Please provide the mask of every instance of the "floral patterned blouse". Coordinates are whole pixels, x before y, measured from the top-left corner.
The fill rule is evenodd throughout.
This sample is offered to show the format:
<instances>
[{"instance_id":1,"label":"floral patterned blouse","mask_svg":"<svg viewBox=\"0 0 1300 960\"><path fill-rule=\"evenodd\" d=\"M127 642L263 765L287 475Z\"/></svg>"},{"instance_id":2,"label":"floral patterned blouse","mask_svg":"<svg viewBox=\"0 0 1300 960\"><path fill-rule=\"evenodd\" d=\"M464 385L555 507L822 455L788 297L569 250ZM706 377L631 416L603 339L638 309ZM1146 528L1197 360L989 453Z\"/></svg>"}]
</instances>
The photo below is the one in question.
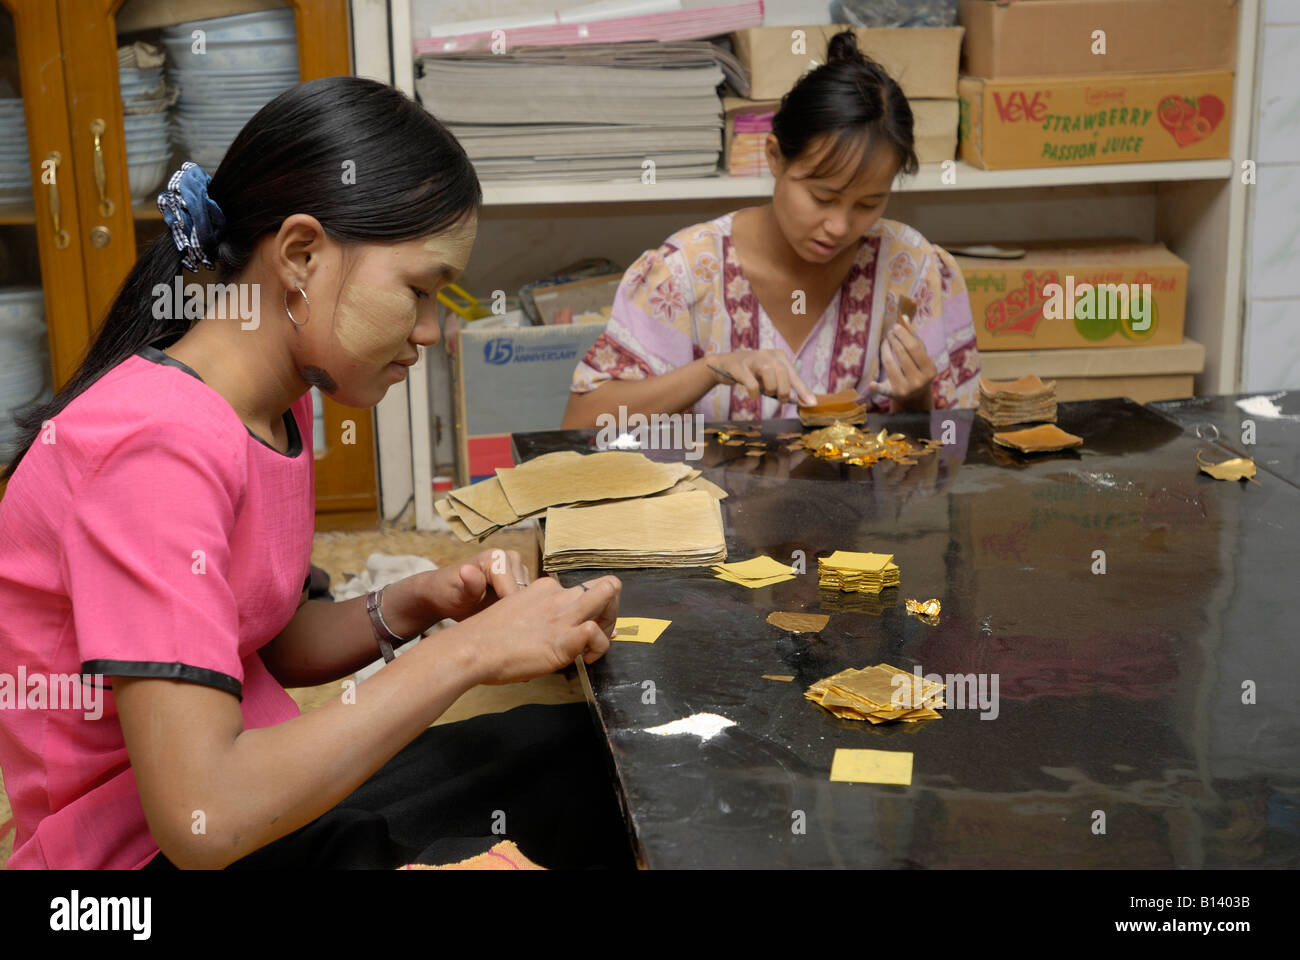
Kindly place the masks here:
<instances>
[{"instance_id":1,"label":"floral patterned blouse","mask_svg":"<svg viewBox=\"0 0 1300 960\"><path fill-rule=\"evenodd\" d=\"M733 213L716 219L679 230L656 249L647 251L627 270L618 289L608 325L576 368L570 391L584 394L610 379L641 379L667 372L706 355L744 349L778 349L791 359L805 383L817 394L855 388L861 396L877 376L881 319L896 315L899 296L908 296L918 305L913 327L939 371L931 385L935 409L977 406L980 367L969 300L961 272L949 254L903 223L879 219L860 242L858 254L845 279L796 354L766 315L741 268L732 238ZM795 405L720 384L701 397L692 410L714 421L796 417ZM880 413L888 409L887 397L871 394L867 408Z\"/></svg>"}]
</instances>

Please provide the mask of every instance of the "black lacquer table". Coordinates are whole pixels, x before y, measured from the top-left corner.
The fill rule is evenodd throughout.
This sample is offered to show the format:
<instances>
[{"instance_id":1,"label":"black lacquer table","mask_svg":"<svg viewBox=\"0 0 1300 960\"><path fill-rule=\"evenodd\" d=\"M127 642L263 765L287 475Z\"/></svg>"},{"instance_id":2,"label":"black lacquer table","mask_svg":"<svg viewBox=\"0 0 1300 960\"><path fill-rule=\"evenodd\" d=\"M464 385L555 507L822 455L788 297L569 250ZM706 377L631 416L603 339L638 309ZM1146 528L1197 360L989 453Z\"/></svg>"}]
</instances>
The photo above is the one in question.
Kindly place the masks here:
<instances>
[{"instance_id":1,"label":"black lacquer table","mask_svg":"<svg viewBox=\"0 0 1300 960\"><path fill-rule=\"evenodd\" d=\"M1257 484L1215 481L1195 468L1196 449L1215 450L1167 418L1128 400L1062 403L1058 425L1086 439L1080 450L1024 457L990 443L991 429L968 410L872 417L868 427L941 438L947 420L951 443L912 466L883 462L867 468L828 463L777 444L762 458L710 442L694 465L731 494L722 504L729 561L765 553L788 563L802 550L808 573L756 591L714 578L708 568L623 570L622 614L673 620L656 644L620 642L583 673L638 857L645 867L1042 867L1300 867L1300 636L1295 615L1300 583L1300 489L1266 472ZM802 697L809 683L838 671L883 662L936 675L982 679L989 706L949 704L938 721L873 725L836 718ZM893 553L901 569L901 587L878 596L818 591L816 558L837 549ZM840 747L913 752L911 786L829 782L833 753ZM596 430L523 433L512 438L517 462L557 449L595 450ZM645 729L699 713L721 714L736 724L711 737L650 735ZM774 610L826 612L831 621L818 635L792 635L764 622ZM943 603L937 627L904 613L903 599L934 597ZM797 420L761 423L765 437L798 429ZM608 571L582 570L559 576L569 586ZM683 459L682 450L651 450L653 459ZM788 684L761 678L763 674L795 676Z\"/></svg>"},{"instance_id":2,"label":"black lacquer table","mask_svg":"<svg viewBox=\"0 0 1300 960\"><path fill-rule=\"evenodd\" d=\"M1255 460L1258 469L1266 470L1300 487L1300 389L1228 396L1210 396L1150 403L1150 407L1182 424L1184 428L1198 437L1214 439L1233 456L1245 456ZM1238 402L1262 397L1281 413L1277 416L1264 416L1244 410Z\"/></svg>"}]
</instances>

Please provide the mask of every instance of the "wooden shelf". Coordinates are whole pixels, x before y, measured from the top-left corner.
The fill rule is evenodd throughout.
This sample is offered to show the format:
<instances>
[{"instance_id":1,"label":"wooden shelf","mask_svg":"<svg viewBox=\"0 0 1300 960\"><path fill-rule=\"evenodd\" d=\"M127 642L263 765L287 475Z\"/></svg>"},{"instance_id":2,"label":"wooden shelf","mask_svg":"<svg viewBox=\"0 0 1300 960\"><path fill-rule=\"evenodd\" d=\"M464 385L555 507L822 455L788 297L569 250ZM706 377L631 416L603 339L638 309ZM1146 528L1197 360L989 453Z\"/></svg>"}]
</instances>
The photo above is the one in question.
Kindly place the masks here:
<instances>
[{"instance_id":1,"label":"wooden shelf","mask_svg":"<svg viewBox=\"0 0 1300 960\"><path fill-rule=\"evenodd\" d=\"M1233 176L1234 164L1230 159L1149 163L1107 164L993 171L976 168L957 160L953 168L954 183L944 184L942 164L925 164L916 176L895 181L895 192L928 192L1052 187L1056 186L1208 180L1226 180ZM625 181L568 182L562 181L483 181L484 203L489 206L623 202L653 202L693 199L770 197L774 183L771 177L740 177L722 176L680 179L662 179L653 184L642 184L638 174Z\"/></svg>"},{"instance_id":2,"label":"wooden shelf","mask_svg":"<svg viewBox=\"0 0 1300 960\"><path fill-rule=\"evenodd\" d=\"M23 204L0 204L0 225L23 224L34 224L36 219L33 203Z\"/></svg>"}]
</instances>

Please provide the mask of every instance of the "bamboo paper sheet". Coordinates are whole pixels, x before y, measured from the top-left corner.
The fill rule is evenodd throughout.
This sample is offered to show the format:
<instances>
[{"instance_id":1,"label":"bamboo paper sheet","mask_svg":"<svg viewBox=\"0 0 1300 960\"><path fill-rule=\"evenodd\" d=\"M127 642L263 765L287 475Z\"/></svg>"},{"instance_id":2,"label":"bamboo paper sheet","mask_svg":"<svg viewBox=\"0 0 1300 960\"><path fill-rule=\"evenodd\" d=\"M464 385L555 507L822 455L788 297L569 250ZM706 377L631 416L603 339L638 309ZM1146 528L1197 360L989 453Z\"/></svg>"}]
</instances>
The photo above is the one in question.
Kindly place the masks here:
<instances>
[{"instance_id":1,"label":"bamboo paper sheet","mask_svg":"<svg viewBox=\"0 0 1300 960\"><path fill-rule=\"evenodd\" d=\"M839 782L844 782L910 785L912 781L913 763L913 752L837 748L834 755L829 780Z\"/></svg>"},{"instance_id":2,"label":"bamboo paper sheet","mask_svg":"<svg viewBox=\"0 0 1300 960\"><path fill-rule=\"evenodd\" d=\"M464 543L476 539L466 525L454 511L453 507L446 498L435 501L435 508L441 517L447 522L453 533Z\"/></svg>"},{"instance_id":3,"label":"bamboo paper sheet","mask_svg":"<svg viewBox=\"0 0 1300 960\"><path fill-rule=\"evenodd\" d=\"M543 460L539 458L514 468L497 470L498 479L512 509L521 517L549 507L572 503L639 497L665 490L690 474L691 468L686 463L658 463L637 452L607 451L576 458Z\"/></svg>"},{"instance_id":4,"label":"bamboo paper sheet","mask_svg":"<svg viewBox=\"0 0 1300 960\"><path fill-rule=\"evenodd\" d=\"M689 491L671 496L630 499L584 506L555 506L547 510L543 570L556 571L587 567L618 568L706 565L725 558L726 550L719 502L704 491Z\"/></svg>"}]
</instances>

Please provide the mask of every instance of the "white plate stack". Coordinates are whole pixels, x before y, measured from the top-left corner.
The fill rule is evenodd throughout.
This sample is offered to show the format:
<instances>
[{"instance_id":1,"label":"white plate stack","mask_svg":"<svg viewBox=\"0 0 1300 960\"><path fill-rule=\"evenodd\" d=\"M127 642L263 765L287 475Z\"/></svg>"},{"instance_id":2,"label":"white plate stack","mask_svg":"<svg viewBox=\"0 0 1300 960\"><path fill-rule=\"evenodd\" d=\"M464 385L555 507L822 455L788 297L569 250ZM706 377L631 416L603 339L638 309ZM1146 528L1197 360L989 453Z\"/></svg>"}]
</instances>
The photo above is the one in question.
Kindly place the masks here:
<instances>
[{"instance_id":1,"label":"white plate stack","mask_svg":"<svg viewBox=\"0 0 1300 960\"><path fill-rule=\"evenodd\" d=\"M22 98L0 98L0 205L32 202L32 181L23 102Z\"/></svg>"},{"instance_id":2,"label":"white plate stack","mask_svg":"<svg viewBox=\"0 0 1300 960\"><path fill-rule=\"evenodd\" d=\"M171 152L167 106L167 95L162 66L144 68L119 65L119 79L124 110L124 132L130 190L133 203L153 198L169 172Z\"/></svg>"},{"instance_id":3,"label":"white plate stack","mask_svg":"<svg viewBox=\"0 0 1300 960\"><path fill-rule=\"evenodd\" d=\"M184 23L162 30L162 40L174 69L171 79L180 92L175 114L175 130L186 159L193 160L213 175L226 151L246 122L265 104L298 82L297 41L293 9L281 9Z\"/></svg>"},{"instance_id":4,"label":"white plate stack","mask_svg":"<svg viewBox=\"0 0 1300 960\"><path fill-rule=\"evenodd\" d=\"M49 358L44 315L44 293L41 287L0 287L0 356L5 359L0 365L0 463L7 462L10 452L9 448L18 435L12 418L19 410L40 399L47 398Z\"/></svg>"}]
</instances>

